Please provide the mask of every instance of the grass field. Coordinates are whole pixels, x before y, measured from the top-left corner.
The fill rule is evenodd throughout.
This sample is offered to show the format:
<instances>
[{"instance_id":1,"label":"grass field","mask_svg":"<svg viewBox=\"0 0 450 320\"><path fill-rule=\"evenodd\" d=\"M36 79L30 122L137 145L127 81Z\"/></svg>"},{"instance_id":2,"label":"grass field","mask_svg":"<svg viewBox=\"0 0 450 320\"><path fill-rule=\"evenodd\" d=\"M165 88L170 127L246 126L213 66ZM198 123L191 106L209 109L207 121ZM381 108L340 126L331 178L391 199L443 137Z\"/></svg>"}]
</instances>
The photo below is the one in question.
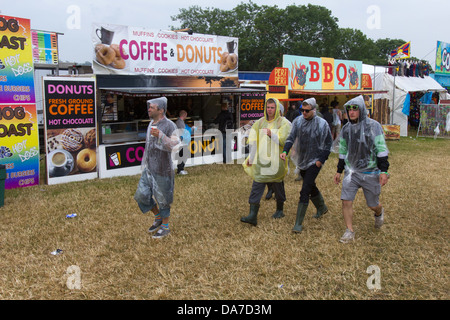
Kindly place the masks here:
<instances>
[{"instance_id":1,"label":"grass field","mask_svg":"<svg viewBox=\"0 0 450 320\"><path fill-rule=\"evenodd\" d=\"M345 230L341 212L340 187L332 182L337 162L337 155L333 153L316 180L330 210L320 221L313 218L314 208L310 204L304 223L304 231L300 234L292 233L300 188L292 170L285 180L287 199L284 219L274 220L270 217L275 210L275 200L262 200L257 228L241 223L240 217L249 214L248 198L252 182L239 164L229 165L217 164L186 168L190 175L176 177L175 198L172 208L170 237L159 240L153 240L147 231L152 222L152 216L141 214L133 198L139 177L135 176L72 183L53 186L43 185L6 191L5 204L0 210L0 299L171 299L254 299L258 300L325 299L341 300L450 299L449 283L450 140L407 137L387 143L390 150L391 179L382 191L381 201L386 210L385 225L379 230L373 229L374 219L359 190L355 204L354 224L357 240L351 244L341 244L338 240ZM381 289L373 290L367 284L373 266L379 270ZM51 255L55 249L63 249L62 255ZM68 220L65 215L76 212L78 216Z\"/></svg>"}]
</instances>

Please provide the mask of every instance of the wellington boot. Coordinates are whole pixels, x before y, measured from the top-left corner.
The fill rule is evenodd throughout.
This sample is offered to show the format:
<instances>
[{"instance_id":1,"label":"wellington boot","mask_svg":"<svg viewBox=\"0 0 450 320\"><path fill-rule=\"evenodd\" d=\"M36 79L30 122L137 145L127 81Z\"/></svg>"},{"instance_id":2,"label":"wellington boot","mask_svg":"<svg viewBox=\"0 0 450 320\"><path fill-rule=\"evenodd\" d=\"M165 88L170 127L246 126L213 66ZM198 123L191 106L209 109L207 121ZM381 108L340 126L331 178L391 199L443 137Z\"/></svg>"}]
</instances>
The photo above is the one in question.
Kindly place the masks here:
<instances>
[{"instance_id":1,"label":"wellington boot","mask_svg":"<svg viewBox=\"0 0 450 320\"><path fill-rule=\"evenodd\" d=\"M249 215L240 219L241 222L248 223L254 226L258 225L257 224L257 216L259 209L260 205L258 204L250 204L250 211Z\"/></svg>"},{"instance_id":2,"label":"wellington boot","mask_svg":"<svg viewBox=\"0 0 450 320\"><path fill-rule=\"evenodd\" d=\"M277 204L276 211L273 215L272 218L277 219L281 218L285 216L283 212L284 202L280 201L277 201Z\"/></svg>"},{"instance_id":3,"label":"wellington boot","mask_svg":"<svg viewBox=\"0 0 450 320\"><path fill-rule=\"evenodd\" d=\"M323 197L319 191L319 194L311 199L312 204L313 203L317 210L316 214L313 217L317 219L321 217L323 215L328 212L328 209L326 205L325 204Z\"/></svg>"},{"instance_id":4,"label":"wellington boot","mask_svg":"<svg viewBox=\"0 0 450 320\"><path fill-rule=\"evenodd\" d=\"M302 232L303 227L302 226L303 221L307 210L308 204L302 203L299 202L298 204L296 220L294 227L292 231L298 233Z\"/></svg>"}]
</instances>

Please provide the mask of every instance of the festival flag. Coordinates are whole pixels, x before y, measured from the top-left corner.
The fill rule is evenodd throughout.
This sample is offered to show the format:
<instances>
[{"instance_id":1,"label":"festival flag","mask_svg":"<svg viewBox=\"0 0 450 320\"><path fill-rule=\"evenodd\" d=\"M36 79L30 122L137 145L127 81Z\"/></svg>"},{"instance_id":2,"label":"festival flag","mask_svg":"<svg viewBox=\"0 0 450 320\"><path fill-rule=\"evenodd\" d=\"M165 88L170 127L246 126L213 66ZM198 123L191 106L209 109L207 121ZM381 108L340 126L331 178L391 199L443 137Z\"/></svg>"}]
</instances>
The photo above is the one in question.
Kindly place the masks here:
<instances>
[{"instance_id":1,"label":"festival flag","mask_svg":"<svg viewBox=\"0 0 450 320\"><path fill-rule=\"evenodd\" d=\"M392 59L402 59L409 58L410 56L410 42L407 42L396 49L392 50L390 55Z\"/></svg>"}]
</instances>

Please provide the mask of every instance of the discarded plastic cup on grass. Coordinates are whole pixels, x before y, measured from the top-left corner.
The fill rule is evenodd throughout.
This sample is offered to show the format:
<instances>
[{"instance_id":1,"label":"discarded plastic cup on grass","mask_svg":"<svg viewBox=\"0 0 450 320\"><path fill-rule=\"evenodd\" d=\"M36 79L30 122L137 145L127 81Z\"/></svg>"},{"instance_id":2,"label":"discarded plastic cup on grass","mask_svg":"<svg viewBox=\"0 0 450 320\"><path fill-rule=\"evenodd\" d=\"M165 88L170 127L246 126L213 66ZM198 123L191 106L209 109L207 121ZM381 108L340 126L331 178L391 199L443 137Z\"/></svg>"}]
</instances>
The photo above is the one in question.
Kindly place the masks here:
<instances>
[{"instance_id":1,"label":"discarded plastic cup on grass","mask_svg":"<svg viewBox=\"0 0 450 320\"><path fill-rule=\"evenodd\" d=\"M73 218L77 216L77 214L75 213L70 214L66 215L66 218Z\"/></svg>"},{"instance_id":2,"label":"discarded plastic cup on grass","mask_svg":"<svg viewBox=\"0 0 450 320\"><path fill-rule=\"evenodd\" d=\"M62 253L64 251L61 249L57 249L54 251L50 253L53 255L58 255Z\"/></svg>"}]
</instances>

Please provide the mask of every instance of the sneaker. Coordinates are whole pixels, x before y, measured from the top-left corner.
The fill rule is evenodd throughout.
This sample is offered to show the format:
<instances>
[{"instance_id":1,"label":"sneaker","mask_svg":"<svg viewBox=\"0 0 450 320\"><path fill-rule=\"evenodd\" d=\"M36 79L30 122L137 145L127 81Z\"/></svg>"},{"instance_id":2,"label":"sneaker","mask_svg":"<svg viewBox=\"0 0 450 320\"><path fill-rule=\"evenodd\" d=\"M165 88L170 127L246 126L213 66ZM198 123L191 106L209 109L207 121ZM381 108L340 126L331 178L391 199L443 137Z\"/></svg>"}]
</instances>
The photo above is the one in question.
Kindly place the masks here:
<instances>
[{"instance_id":1,"label":"sneaker","mask_svg":"<svg viewBox=\"0 0 450 320\"><path fill-rule=\"evenodd\" d=\"M182 175L186 175L189 173L187 171L183 170L178 173L178 174Z\"/></svg>"},{"instance_id":2,"label":"sneaker","mask_svg":"<svg viewBox=\"0 0 450 320\"><path fill-rule=\"evenodd\" d=\"M347 243L353 241L355 236L355 232L353 232L348 229L346 229L345 233L343 235L340 240L341 243Z\"/></svg>"},{"instance_id":3,"label":"sneaker","mask_svg":"<svg viewBox=\"0 0 450 320\"><path fill-rule=\"evenodd\" d=\"M160 228L152 238L155 239L159 239L165 237L169 235L170 231L169 229Z\"/></svg>"},{"instance_id":4,"label":"sneaker","mask_svg":"<svg viewBox=\"0 0 450 320\"><path fill-rule=\"evenodd\" d=\"M375 228L381 228L382 224L383 226L384 220L384 208L382 208L381 214L378 216L374 215L375 219Z\"/></svg>"},{"instance_id":5,"label":"sneaker","mask_svg":"<svg viewBox=\"0 0 450 320\"><path fill-rule=\"evenodd\" d=\"M162 223L162 219L157 219L159 220L155 220L152 225L148 230L148 232L152 233L153 232L159 229Z\"/></svg>"}]
</instances>

